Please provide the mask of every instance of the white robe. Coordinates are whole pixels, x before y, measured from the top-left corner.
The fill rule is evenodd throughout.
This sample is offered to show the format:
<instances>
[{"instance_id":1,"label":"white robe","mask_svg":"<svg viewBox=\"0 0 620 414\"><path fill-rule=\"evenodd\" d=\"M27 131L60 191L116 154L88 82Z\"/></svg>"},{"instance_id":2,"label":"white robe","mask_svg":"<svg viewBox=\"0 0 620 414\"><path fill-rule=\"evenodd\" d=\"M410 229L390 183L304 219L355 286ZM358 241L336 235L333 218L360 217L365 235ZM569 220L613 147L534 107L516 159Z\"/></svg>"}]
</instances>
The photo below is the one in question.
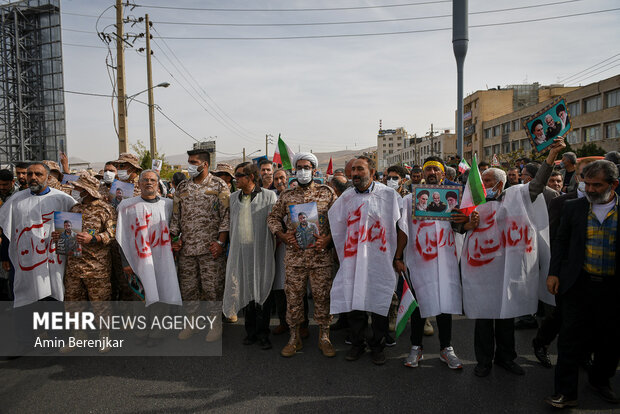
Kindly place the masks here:
<instances>
[{"instance_id":1,"label":"white robe","mask_svg":"<svg viewBox=\"0 0 620 414\"><path fill-rule=\"evenodd\" d=\"M412 195L410 194L403 198L403 213L399 223L399 228L407 234L408 240L404 255L405 262L410 272L411 282L416 293L416 296L422 319L443 313L452 314L462 314L462 291L457 253L456 236L449 221L429 220L420 220L412 217Z\"/></svg>"},{"instance_id":2,"label":"white robe","mask_svg":"<svg viewBox=\"0 0 620 414\"><path fill-rule=\"evenodd\" d=\"M168 224L172 215L172 200L163 197L157 203L147 203L139 196L123 200L118 207L118 217L116 233L116 238L129 264L142 283L145 293L145 302L146 306L156 302L163 302L175 305L181 305L182 301L171 246L171 239Z\"/></svg>"},{"instance_id":3,"label":"white robe","mask_svg":"<svg viewBox=\"0 0 620 414\"><path fill-rule=\"evenodd\" d=\"M331 314L345 313L354 310L368 311L387 316L397 281L397 276L392 265L395 252L397 235L396 224L401 217L402 199L396 191L380 183L374 183L375 189L369 193L359 195L354 188L347 189L331 207L328 213L332 236L340 262L340 267L333 282L330 297L331 304L330 309Z\"/></svg>"},{"instance_id":4,"label":"white robe","mask_svg":"<svg viewBox=\"0 0 620 414\"><path fill-rule=\"evenodd\" d=\"M275 240L267 225L267 217L277 199L276 194L272 190L263 189L251 202L246 204L239 200L240 190L230 195L230 251L227 262L225 289L223 299L223 313L228 317L235 315L244 307L252 301L262 305L267 299L271 291L274 280L275 270L275 260L274 256Z\"/></svg>"},{"instance_id":5,"label":"white robe","mask_svg":"<svg viewBox=\"0 0 620 414\"><path fill-rule=\"evenodd\" d=\"M534 202L531 202L528 185L517 185L507 189L502 202L493 201L480 205L476 209L480 214L480 223L477 229L468 232L463 248L461 263L464 309L467 317L477 319L502 319L534 314L537 309L539 298L547 302L550 295L544 295L543 287L547 276L550 257L547 208L541 193Z\"/></svg>"},{"instance_id":6,"label":"white robe","mask_svg":"<svg viewBox=\"0 0 620 414\"><path fill-rule=\"evenodd\" d=\"M33 195L28 189L15 193L0 209L0 225L6 237L10 240L9 255L15 271L14 294L15 298L14 307L23 306L44 298L50 296L60 301L64 300L64 292L63 279L66 261L66 257L56 254L56 246L51 240L51 233L54 229L54 211L69 211L76 203L72 197L56 189L50 189L49 193L39 196Z\"/></svg>"}]
</instances>

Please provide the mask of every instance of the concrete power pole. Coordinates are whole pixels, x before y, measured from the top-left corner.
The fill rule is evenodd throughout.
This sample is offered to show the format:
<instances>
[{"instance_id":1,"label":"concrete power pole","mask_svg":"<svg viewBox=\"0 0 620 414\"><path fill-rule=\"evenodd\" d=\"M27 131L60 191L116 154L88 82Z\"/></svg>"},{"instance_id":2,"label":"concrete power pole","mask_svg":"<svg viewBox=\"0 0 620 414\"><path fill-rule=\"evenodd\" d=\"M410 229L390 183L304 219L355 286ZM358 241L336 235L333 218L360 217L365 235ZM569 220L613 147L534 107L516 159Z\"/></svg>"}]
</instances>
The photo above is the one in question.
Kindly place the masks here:
<instances>
[{"instance_id":1,"label":"concrete power pole","mask_svg":"<svg viewBox=\"0 0 620 414\"><path fill-rule=\"evenodd\" d=\"M150 23L148 14L145 15L146 35L146 49L147 71L147 86L149 114L149 125L150 147L150 152L152 159L156 158L157 151L156 146L156 140L154 115L155 107L154 109L153 88L152 76L151 55L151 50L150 41L151 37L150 32Z\"/></svg>"},{"instance_id":2,"label":"concrete power pole","mask_svg":"<svg viewBox=\"0 0 620 414\"><path fill-rule=\"evenodd\" d=\"M243 150L243 162L246 162L246 151L244 147Z\"/></svg>"},{"instance_id":3,"label":"concrete power pole","mask_svg":"<svg viewBox=\"0 0 620 414\"><path fill-rule=\"evenodd\" d=\"M457 153L459 157L463 158L463 69L468 47L468 0L453 0L453 49L457 65L457 120L456 124L457 136Z\"/></svg>"},{"instance_id":4,"label":"concrete power pole","mask_svg":"<svg viewBox=\"0 0 620 414\"><path fill-rule=\"evenodd\" d=\"M127 139L126 93L125 86L125 69L124 48L123 7L122 0L116 0L116 37L117 59L117 69L118 123L119 154L121 153L128 152Z\"/></svg>"},{"instance_id":5,"label":"concrete power pole","mask_svg":"<svg viewBox=\"0 0 620 414\"><path fill-rule=\"evenodd\" d=\"M434 135L433 124L431 124L430 136L431 144L431 156L434 156Z\"/></svg>"}]
</instances>

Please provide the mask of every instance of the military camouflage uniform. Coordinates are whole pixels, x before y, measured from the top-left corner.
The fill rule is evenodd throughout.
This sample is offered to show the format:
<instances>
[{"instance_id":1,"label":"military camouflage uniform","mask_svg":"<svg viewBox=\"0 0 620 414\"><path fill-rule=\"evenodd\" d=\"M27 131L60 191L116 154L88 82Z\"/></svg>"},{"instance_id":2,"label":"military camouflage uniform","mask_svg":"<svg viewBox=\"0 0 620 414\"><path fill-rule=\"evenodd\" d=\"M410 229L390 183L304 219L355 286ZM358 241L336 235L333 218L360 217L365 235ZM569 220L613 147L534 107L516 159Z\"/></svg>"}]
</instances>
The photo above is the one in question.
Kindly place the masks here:
<instances>
[{"instance_id":1,"label":"military camouflage uniform","mask_svg":"<svg viewBox=\"0 0 620 414\"><path fill-rule=\"evenodd\" d=\"M173 213L170 225L170 232L173 237L181 235L182 247L179 253L178 268L179 283L183 301L197 301L203 299L209 301L221 301L223 297L226 266L226 256L224 252L215 260L209 249L210 244L218 239L219 233L229 231L229 201L230 193L226 184L223 180L209 173L202 182L197 184L192 179L183 181L176 189L173 201Z\"/></svg>"},{"instance_id":2,"label":"military camouflage uniform","mask_svg":"<svg viewBox=\"0 0 620 414\"><path fill-rule=\"evenodd\" d=\"M110 278L111 270L110 243L115 237L117 215L115 210L102 200L96 200L88 204L77 204L70 211L82 214L82 231L98 237L101 241L82 245L82 257L68 256L64 280L66 302L90 300L92 302L111 301L111 282ZM95 312L101 314L108 312L107 308L98 308L93 305Z\"/></svg>"},{"instance_id":3,"label":"military camouflage uniform","mask_svg":"<svg viewBox=\"0 0 620 414\"><path fill-rule=\"evenodd\" d=\"M287 322L289 326L295 326L301 324L304 320L304 310L303 299L309 278L314 302L314 319L320 325L327 325L331 322L330 307L330 291L334 275L332 248L328 247L323 251L313 248L302 250L296 250L293 246L287 245L284 259L286 276L284 286L287 302ZM291 221L289 210L290 205L316 202L319 218L319 232L321 236L330 234L329 222L327 213L337 197L334 191L327 185L320 185L313 182L306 189L300 186L294 189L283 191L268 217L268 225L272 233L280 232L290 232L294 227Z\"/></svg>"},{"instance_id":4,"label":"military camouflage uniform","mask_svg":"<svg viewBox=\"0 0 620 414\"><path fill-rule=\"evenodd\" d=\"M62 184L54 177L50 175L48 179L47 183L50 188L53 188L63 192L69 195L71 195L73 188L71 185L67 184Z\"/></svg>"}]
</instances>

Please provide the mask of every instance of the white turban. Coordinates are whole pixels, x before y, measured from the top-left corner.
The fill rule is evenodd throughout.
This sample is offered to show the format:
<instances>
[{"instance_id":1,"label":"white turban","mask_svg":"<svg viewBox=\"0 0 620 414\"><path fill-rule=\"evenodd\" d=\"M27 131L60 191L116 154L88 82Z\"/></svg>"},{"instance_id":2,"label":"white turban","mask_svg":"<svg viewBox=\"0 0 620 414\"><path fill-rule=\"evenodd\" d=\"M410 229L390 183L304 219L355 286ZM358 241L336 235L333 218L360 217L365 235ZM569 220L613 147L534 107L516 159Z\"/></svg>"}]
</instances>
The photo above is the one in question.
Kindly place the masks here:
<instances>
[{"instance_id":1,"label":"white turban","mask_svg":"<svg viewBox=\"0 0 620 414\"><path fill-rule=\"evenodd\" d=\"M296 168L297 162L300 160L309 160L315 169L318 167L318 161L317 157L313 154L308 152L299 152L295 154L293 161L293 167Z\"/></svg>"}]
</instances>

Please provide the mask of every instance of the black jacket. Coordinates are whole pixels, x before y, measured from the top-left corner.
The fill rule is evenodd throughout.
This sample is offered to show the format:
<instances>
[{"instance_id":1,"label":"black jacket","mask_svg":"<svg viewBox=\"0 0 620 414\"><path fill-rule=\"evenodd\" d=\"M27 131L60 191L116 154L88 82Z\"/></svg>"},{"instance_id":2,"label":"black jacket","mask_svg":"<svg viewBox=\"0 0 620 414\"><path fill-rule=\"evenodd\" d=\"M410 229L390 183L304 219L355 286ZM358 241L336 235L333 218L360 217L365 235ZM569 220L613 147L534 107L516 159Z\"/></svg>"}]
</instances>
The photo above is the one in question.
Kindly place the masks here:
<instances>
[{"instance_id":1,"label":"black jacket","mask_svg":"<svg viewBox=\"0 0 620 414\"><path fill-rule=\"evenodd\" d=\"M550 241L553 241L557 232L560 222L561 215L563 207L566 201L576 199L577 197L577 191L575 190L552 199L548 204L549 227L549 231Z\"/></svg>"},{"instance_id":2,"label":"black jacket","mask_svg":"<svg viewBox=\"0 0 620 414\"><path fill-rule=\"evenodd\" d=\"M551 260L549 275L558 276L560 281L559 294L564 294L570 289L578 278L584 265L587 223L590 204L586 197L566 201L562 209L560 223L557 233L552 241ZM616 286L620 286L620 277L617 266L620 262L620 220L618 220L618 228L616 240L616 259L615 282Z\"/></svg>"}]
</instances>

